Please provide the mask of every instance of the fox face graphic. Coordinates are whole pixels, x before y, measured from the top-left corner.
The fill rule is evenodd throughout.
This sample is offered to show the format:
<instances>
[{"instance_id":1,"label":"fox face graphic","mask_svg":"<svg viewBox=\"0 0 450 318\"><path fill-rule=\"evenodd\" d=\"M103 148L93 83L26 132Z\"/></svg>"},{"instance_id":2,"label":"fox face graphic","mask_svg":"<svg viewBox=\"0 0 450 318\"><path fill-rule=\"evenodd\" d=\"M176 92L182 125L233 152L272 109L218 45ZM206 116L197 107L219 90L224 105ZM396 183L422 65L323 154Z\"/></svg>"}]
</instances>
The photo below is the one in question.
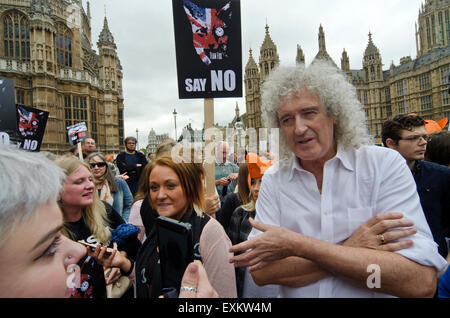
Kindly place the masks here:
<instances>
[{"instance_id":1,"label":"fox face graphic","mask_svg":"<svg viewBox=\"0 0 450 318\"><path fill-rule=\"evenodd\" d=\"M228 28L230 27L232 13L231 6L231 0L219 10L212 8L203 8L196 5L188 0L183 0L183 7L190 22L192 28L193 38L193 45L198 55L204 64L209 66L213 60L221 60L227 57L229 34Z\"/></svg>"}]
</instances>

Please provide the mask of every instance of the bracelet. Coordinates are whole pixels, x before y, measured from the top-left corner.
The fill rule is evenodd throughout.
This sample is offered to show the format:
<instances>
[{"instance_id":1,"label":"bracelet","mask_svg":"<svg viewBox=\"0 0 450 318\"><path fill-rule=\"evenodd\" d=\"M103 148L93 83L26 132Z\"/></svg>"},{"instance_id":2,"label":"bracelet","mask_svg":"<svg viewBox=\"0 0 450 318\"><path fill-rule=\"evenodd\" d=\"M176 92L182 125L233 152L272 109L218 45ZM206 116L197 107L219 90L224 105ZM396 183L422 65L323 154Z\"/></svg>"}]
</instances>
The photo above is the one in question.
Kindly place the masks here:
<instances>
[{"instance_id":1,"label":"bracelet","mask_svg":"<svg viewBox=\"0 0 450 318\"><path fill-rule=\"evenodd\" d=\"M120 272L122 276L129 276L132 272L134 268L134 262L133 260L129 260L131 265L129 270L128 272L124 272L120 267Z\"/></svg>"}]
</instances>

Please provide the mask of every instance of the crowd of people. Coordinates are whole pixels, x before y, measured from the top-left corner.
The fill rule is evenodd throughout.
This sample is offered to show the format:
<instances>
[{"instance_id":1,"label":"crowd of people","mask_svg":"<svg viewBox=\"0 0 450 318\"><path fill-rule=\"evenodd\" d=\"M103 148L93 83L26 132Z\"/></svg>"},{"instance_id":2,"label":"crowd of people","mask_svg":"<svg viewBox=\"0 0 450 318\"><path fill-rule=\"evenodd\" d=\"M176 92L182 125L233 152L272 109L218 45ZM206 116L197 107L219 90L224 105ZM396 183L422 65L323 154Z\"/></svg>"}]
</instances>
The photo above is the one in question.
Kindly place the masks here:
<instances>
[{"instance_id":1,"label":"crowd of people","mask_svg":"<svg viewBox=\"0 0 450 318\"><path fill-rule=\"evenodd\" d=\"M279 157L247 152L244 162L234 160L227 141L216 144L215 194L206 196L204 159L178 162L171 152L180 145L176 141L163 142L152 156L146 156L136 149L136 139L130 136L124 140L125 150L113 161L98 150L94 139L84 140L81 156L74 147L68 154L58 156L47 153L31 153L5 146L0 147L0 269L9 275L0 275L0 297L146 298L173 297L265 298L320 297L334 298L353 297L450 297L449 243L450 239L450 132L430 130L425 120L414 114L401 114L385 122L382 131L383 147L374 145L365 125L365 116L355 90L338 69L320 61L307 66L277 67L263 84L262 110L265 127L280 128ZM162 275L157 226L157 217L165 217L191 227L194 261L187 266L181 281ZM188 158L202 155L192 149L181 148ZM375 268L380 277L369 284L370 268ZM181 288L167 289L167 281Z\"/></svg>"}]
</instances>

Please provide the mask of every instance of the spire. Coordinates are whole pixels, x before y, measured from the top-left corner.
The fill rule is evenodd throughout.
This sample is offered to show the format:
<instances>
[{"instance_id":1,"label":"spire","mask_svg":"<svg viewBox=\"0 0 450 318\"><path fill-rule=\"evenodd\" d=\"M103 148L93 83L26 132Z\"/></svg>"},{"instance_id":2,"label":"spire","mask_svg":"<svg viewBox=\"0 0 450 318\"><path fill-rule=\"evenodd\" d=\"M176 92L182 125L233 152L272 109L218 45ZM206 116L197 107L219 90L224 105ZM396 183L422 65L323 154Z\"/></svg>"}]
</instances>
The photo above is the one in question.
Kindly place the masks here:
<instances>
[{"instance_id":1,"label":"spire","mask_svg":"<svg viewBox=\"0 0 450 318\"><path fill-rule=\"evenodd\" d=\"M322 25L320 25L319 32L319 37L318 35L319 43L319 52L326 53L326 49L325 36Z\"/></svg>"},{"instance_id":2,"label":"spire","mask_svg":"<svg viewBox=\"0 0 450 318\"><path fill-rule=\"evenodd\" d=\"M90 7L90 3L91 2L87 1L87 15L89 22L91 19L91 14Z\"/></svg>"},{"instance_id":3,"label":"spire","mask_svg":"<svg viewBox=\"0 0 450 318\"><path fill-rule=\"evenodd\" d=\"M382 65L382 59L378 49L373 42L371 32L369 32L369 42L364 54L363 61L364 75L366 82L379 81L383 81Z\"/></svg>"},{"instance_id":4,"label":"spire","mask_svg":"<svg viewBox=\"0 0 450 318\"><path fill-rule=\"evenodd\" d=\"M302 48L301 50L301 46L297 44L297 51L296 62L297 64L301 64L301 63L305 64L305 58Z\"/></svg>"},{"instance_id":5,"label":"spire","mask_svg":"<svg viewBox=\"0 0 450 318\"><path fill-rule=\"evenodd\" d=\"M337 66L329 55L326 50L325 39L325 34L322 25L320 25L319 30L319 34L318 38L319 42L319 51L315 58L313 62L317 60L325 60L329 62L336 67L338 67Z\"/></svg>"},{"instance_id":6,"label":"spire","mask_svg":"<svg viewBox=\"0 0 450 318\"><path fill-rule=\"evenodd\" d=\"M99 41L96 43L99 45L104 45L113 46L115 49L116 47L116 46L114 42L114 38L108 27L108 22L106 17L105 15L104 21L104 25L102 30L99 36Z\"/></svg>"},{"instance_id":7,"label":"spire","mask_svg":"<svg viewBox=\"0 0 450 318\"><path fill-rule=\"evenodd\" d=\"M265 29L266 29L265 36L265 38L261 47L261 51L263 51L265 49L272 48L276 48L276 46L271 38L269 31L269 27L267 23Z\"/></svg>"},{"instance_id":8,"label":"spire","mask_svg":"<svg viewBox=\"0 0 450 318\"><path fill-rule=\"evenodd\" d=\"M238 102L236 102L235 113L236 113L236 117L237 119L240 115L239 116L240 112L238 105Z\"/></svg>"},{"instance_id":9,"label":"spire","mask_svg":"<svg viewBox=\"0 0 450 318\"><path fill-rule=\"evenodd\" d=\"M364 54L364 56L378 56L379 54L378 48L374 45L372 38L372 35L370 31L369 34L369 42Z\"/></svg>"},{"instance_id":10,"label":"spire","mask_svg":"<svg viewBox=\"0 0 450 318\"><path fill-rule=\"evenodd\" d=\"M349 58L347 53L344 47L344 50L342 54L341 63L341 69L346 72L348 72L350 71L350 67Z\"/></svg>"},{"instance_id":11,"label":"spire","mask_svg":"<svg viewBox=\"0 0 450 318\"><path fill-rule=\"evenodd\" d=\"M254 59L252 53L252 49L250 49L249 52L249 59L246 66L246 69L258 69L258 67L255 60Z\"/></svg>"}]
</instances>

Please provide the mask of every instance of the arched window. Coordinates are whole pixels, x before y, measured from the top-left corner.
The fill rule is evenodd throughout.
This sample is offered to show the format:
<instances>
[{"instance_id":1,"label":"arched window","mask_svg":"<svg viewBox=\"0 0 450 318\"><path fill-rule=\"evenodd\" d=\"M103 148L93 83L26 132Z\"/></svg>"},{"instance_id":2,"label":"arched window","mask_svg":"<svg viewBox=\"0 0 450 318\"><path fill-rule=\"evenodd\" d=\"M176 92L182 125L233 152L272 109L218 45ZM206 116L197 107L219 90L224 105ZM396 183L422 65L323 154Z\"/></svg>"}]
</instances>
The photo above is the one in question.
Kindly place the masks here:
<instances>
[{"instance_id":1,"label":"arched window","mask_svg":"<svg viewBox=\"0 0 450 318\"><path fill-rule=\"evenodd\" d=\"M64 67L72 67L72 34L70 30L66 26L61 23L57 23L57 32L55 40L56 56L57 61L57 65Z\"/></svg>"},{"instance_id":2,"label":"arched window","mask_svg":"<svg viewBox=\"0 0 450 318\"><path fill-rule=\"evenodd\" d=\"M3 53L4 57L13 58L28 61L30 60L30 35L29 22L27 17L21 13L17 11L10 11L5 13L2 19L3 35L4 39L3 44Z\"/></svg>"}]
</instances>

